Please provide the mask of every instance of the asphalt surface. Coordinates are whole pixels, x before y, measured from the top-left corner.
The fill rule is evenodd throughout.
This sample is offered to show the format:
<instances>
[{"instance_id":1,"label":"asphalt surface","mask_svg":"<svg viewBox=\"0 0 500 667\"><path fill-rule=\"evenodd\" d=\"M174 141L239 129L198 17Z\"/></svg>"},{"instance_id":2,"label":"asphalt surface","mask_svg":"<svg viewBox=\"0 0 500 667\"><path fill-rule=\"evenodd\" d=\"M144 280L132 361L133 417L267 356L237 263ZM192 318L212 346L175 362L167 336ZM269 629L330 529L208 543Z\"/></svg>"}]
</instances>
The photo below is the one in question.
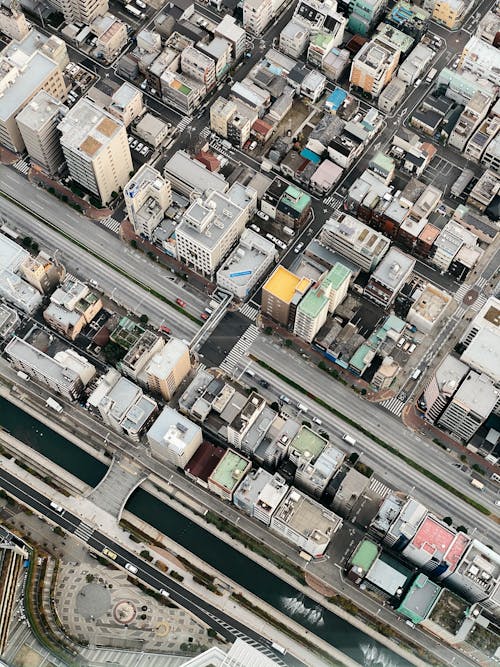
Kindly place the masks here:
<instances>
[{"instance_id":1,"label":"asphalt surface","mask_svg":"<svg viewBox=\"0 0 500 667\"><path fill-rule=\"evenodd\" d=\"M304 667L302 663L289 654L282 656L273 650L271 646L272 642L247 627L184 588L177 582L111 540L102 533L94 529L87 541L88 545L102 556L102 550L106 547L118 555L116 560L107 559L111 562L124 567L127 562L138 567L138 573L133 575L158 592L162 589L168 591L170 600L187 609L229 641L233 643L238 636L251 643L272 657L278 665L288 665L292 667ZM0 469L0 480L4 490L73 535L82 522L79 518L66 510L60 513L50 508L50 499L8 473Z\"/></svg>"}]
</instances>

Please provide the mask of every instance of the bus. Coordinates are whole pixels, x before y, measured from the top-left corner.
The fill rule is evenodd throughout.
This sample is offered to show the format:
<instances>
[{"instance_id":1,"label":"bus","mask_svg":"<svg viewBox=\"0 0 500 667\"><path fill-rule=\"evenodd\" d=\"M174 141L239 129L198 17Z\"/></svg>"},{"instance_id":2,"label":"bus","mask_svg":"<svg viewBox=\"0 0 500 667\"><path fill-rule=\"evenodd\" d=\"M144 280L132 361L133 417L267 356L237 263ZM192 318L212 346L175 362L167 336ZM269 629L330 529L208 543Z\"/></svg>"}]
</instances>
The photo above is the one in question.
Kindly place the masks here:
<instances>
[{"instance_id":1,"label":"bus","mask_svg":"<svg viewBox=\"0 0 500 667\"><path fill-rule=\"evenodd\" d=\"M125 11L140 19L144 18L144 14L136 7L130 4L126 4L128 5L125 5Z\"/></svg>"},{"instance_id":2,"label":"bus","mask_svg":"<svg viewBox=\"0 0 500 667\"><path fill-rule=\"evenodd\" d=\"M60 414L63 410L63 407L56 401L50 397L46 399L46 406L49 407Z\"/></svg>"}]
</instances>

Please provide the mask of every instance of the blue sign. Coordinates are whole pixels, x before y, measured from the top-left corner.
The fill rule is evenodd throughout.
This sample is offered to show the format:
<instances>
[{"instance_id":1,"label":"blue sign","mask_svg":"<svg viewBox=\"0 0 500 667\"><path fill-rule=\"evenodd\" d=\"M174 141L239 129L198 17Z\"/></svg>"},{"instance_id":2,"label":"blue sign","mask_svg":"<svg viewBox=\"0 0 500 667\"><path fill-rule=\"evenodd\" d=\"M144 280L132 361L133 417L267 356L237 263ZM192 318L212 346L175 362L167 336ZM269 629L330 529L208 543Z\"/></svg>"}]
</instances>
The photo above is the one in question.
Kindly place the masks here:
<instances>
[{"instance_id":1,"label":"blue sign","mask_svg":"<svg viewBox=\"0 0 500 667\"><path fill-rule=\"evenodd\" d=\"M229 277L232 278L243 276L251 275L253 271L249 270L245 270L247 271L241 271L229 274Z\"/></svg>"}]
</instances>

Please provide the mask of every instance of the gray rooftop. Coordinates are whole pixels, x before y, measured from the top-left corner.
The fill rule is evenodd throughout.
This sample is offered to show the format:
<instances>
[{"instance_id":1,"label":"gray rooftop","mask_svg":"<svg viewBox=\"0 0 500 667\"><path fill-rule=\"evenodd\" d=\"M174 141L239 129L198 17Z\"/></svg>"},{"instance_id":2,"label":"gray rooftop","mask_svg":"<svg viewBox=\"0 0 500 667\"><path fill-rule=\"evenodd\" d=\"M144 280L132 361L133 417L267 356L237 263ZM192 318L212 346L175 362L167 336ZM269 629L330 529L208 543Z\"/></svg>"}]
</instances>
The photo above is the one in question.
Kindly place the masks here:
<instances>
[{"instance_id":1,"label":"gray rooftop","mask_svg":"<svg viewBox=\"0 0 500 667\"><path fill-rule=\"evenodd\" d=\"M165 166L165 177L169 178L170 176L183 182L192 190L197 190L200 194L210 190L220 192L226 192L229 186L223 175L211 172L202 164L196 160L190 158L188 154L183 151L177 151L168 161Z\"/></svg>"},{"instance_id":2,"label":"gray rooftop","mask_svg":"<svg viewBox=\"0 0 500 667\"><path fill-rule=\"evenodd\" d=\"M68 112L58 127L61 133L61 145L85 155L91 161L100 151L104 149L110 141L124 126L118 119L86 98L82 98Z\"/></svg>"},{"instance_id":3,"label":"gray rooftop","mask_svg":"<svg viewBox=\"0 0 500 667\"><path fill-rule=\"evenodd\" d=\"M47 122L60 114L64 114L69 109L64 104L42 89L35 96L16 117L16 120L26 126L36 131L44 127Z\"/></svg>"},{"instance_id":4,"label":"gray rooftop","mask_svg":"<svg viewBox=\"0 0 500 667\"><path fill-rule=\"evenodd\" d=\"M415 259L392 246L388 251L372 275L374 279L394 289L400 285L402 280L408 277L415 265Z\"/></svg>"},{"instance_id":5,"label":"gray rooftop","mask_svg":"<svg viewBox=\"0 0 500 667\"><path fill-rule=\"evenodd\" d=\"M29 252L23 249L23 248L3 234L0 234L0 270L7 270L16 271L19 267L29 256Z\"/></svg>"},{"instance_id":6,"label":"gray rooftop","mask_svg":"<svg viewBox=\"0 0 500 667\"><path fill-rule=\"evenodd\" d=\"M8 355L33 368L51 380L62 386L71 386L74 382L78 381L80 377L76 371L65 367L49 356L16 336L10 341L5 350Z\"/></svg>"},{"instance_id":7,"label":"gray rooftop","mask_svg":"<svg viewBox=\"0 0 500 667\"><path fill-rule=\"evenodd\" d=\"M466 409L479 415L485 419L489 416L499 399L500 393L496 388L488 376L471 371L460 386L453 398L453 402L461 405Z\"/></svg>"}]
</instances>

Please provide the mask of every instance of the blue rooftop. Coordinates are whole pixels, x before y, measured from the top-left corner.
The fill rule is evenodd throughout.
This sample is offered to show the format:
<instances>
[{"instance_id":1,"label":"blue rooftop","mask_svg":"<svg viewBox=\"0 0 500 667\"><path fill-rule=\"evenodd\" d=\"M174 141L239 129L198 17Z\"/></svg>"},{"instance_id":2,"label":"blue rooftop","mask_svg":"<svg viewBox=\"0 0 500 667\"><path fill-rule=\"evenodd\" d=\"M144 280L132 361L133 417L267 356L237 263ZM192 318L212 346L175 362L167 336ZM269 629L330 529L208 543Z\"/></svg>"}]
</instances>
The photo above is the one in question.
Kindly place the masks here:
<instances>
[{"instance_id":1,"label":"blue rooftop","mask_svg":"<svg viewBox=\"0 0 500 667\"><path fill-rule=\"evenodd\" d=\"M347 92L340 88L336 88L328 97L326 101L326 105L329 109L333 110L337 110L341 105L344 101L347 96Z\"/></svg>"},{"instance_id":2,"label":"blue rooftop","mask_svg":"<svg viewBox=\"0 0 500 667\"><path fill-rule=\"evenodd\" d=\"M317 164L321 161L321 157L317 154L309 149L305 148L301 151L300 155L306 159L310 160L313 164Z\"/></svg>"}]
</instances>

